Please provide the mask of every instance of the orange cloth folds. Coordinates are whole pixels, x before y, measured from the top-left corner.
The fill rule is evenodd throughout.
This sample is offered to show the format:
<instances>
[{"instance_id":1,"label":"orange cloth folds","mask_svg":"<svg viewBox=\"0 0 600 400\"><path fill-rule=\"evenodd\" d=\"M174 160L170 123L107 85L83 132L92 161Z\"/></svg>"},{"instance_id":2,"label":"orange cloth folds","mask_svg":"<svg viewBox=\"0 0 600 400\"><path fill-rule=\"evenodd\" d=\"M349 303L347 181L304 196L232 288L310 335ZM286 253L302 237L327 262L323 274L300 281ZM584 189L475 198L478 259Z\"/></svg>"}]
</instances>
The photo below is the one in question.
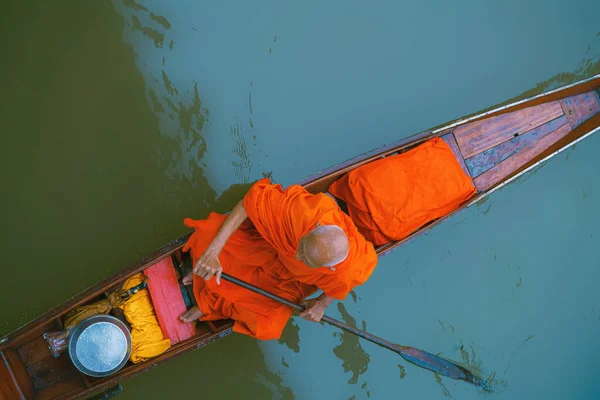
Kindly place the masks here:
<instances>
[{"instance_id":1,"label":"orange cloth folds","mask_svg":"<svg viewBox=\"0 0 600 400\"><path fill-rule=\"evenodd\" d=\"M330 193L346 202L350 216L366 239L378 245L402 239L430 221L444 216L455 210L465 201L475 194L476 190L470 177L466 175L448 144L442 138L434 138L402 154L388 157L369 163L350 172L331 185L329 189Z\"/></svg>"},{"instance_id":2,"label":"orange cloth folds","mask_svg":"<svg viewBox=\"0 0 600 400\"><path fill-rule=\"evenodd\" d=\"M377 259L373 246L362 237L348 216L341 211L333 199L323 194L313 195L300 186L294 185L284 190L278 185L270 184L269 179L262 179L254 184L244 199L244 205L249 219L231 236L220 254L219 259L225 272L296 303L320 289L333 298L344 299L353 288L365 282L369 277L376 265ZM203 314L202 320L214 320L228 318L235 320L234 331L265 340L278 339L293 310L272 300L222 280L218 286L213 278L207 282L195 275L194 280L194 295ZM350 241L350 253L345 261L337 265L335 272L328 268L311 268L298 261L295 256L300 238L316 227L317 223L324 225L336 224L345 231ZM190 250L194 261L203 253L215 236L227 216L211 213L207 219L198 221L187 219L183 223L195 229L183 251Z\"/></svg>"},{"instance_id":3,"label":"orange cloth folds","mask_svg":"<svg viewBox=\"0 0 600 400\"><path fill-rule=\"evenodd\" d=\"M132 352L130 358L133 363L137 363L142 362L159 355L163 353L171 347L169 339L164 338L155 313L148 290L144 289L133 295L120 307L123 311L127 320L131 326ZM129 289L139 284L143 281L143 274L139 273L128 279L123 285L123 289Z\"/></svg>"}]
</instances>

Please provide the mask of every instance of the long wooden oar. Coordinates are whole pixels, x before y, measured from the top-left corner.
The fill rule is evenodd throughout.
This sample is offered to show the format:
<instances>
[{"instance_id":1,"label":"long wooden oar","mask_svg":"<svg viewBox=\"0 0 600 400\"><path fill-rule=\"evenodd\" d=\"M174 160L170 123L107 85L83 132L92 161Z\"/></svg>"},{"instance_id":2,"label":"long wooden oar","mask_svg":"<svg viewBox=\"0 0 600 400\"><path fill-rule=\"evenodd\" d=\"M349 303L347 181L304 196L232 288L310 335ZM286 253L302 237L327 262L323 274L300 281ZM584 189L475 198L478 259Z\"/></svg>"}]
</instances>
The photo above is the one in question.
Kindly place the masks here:
<instances>
[{"instance_id":1,"label":"long wooden oar","mask_svg":"<svg viewBox=\"0 0 600 400\"><path fill-rule=\"evenodd\" d=\"M394 344L369 333L350 326L325 315L321 320L348 332L349 332L380 346L393 351L397 353L406 360L413 364L451 378L466 381L474 384L480 386L484 384L482 380L476 377L467 369L448 360L416 348ZM221 278L225 280L284 304L302 312L306 307L294 303L230 275L222 273Z\"/></svg>"}]
</instances>

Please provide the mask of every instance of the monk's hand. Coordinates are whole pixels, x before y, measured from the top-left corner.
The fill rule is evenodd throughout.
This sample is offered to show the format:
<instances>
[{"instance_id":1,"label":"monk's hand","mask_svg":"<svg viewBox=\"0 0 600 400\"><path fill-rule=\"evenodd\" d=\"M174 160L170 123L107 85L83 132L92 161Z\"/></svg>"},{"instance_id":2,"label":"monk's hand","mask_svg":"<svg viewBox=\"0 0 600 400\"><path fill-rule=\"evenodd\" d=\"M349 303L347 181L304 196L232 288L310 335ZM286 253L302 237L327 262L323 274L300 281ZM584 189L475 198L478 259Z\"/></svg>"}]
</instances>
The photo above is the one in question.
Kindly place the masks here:
<instances>
[{"instance_id":1,"label":"monk's hand","mask_svg":"<svg viewBox=\"0 0 600 400\"><path fill-rule=\"evenodd\" d=\"M333 299L323 294L316 298L304 300L302 303L306 309L300 313L299 316L309 321L316 322L320 322L328 305L333 301Z\"/></svg>"},{"instance_id":2,"label":"monk's hand","mask_svg":"<svg viewBox=\"0 0 600 400\"><path fill-rule=\"evenodd\" d=\"M222 272L222 267L218 258L218 254L214 252L210 251L205 251L199 258L196 262L194 266L193 273L201 277L208 282L215 275L217 285L220 285L220 280Z\"/></svg>"}]
</instances>

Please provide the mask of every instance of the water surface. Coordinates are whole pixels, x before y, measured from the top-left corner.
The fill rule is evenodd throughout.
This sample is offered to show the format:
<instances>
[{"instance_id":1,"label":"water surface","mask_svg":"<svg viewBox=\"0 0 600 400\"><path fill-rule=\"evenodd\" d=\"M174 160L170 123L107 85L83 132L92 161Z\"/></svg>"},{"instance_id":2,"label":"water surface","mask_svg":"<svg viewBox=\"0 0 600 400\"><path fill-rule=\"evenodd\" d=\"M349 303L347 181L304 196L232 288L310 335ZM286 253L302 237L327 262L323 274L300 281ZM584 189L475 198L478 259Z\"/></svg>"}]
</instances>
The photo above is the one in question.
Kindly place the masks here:
<instances>
[{"instance_id":1,"label":"water surface","mask_svg":"<svg viewBox=\"0 0 600 400\"><path fill-rule=\"evenodd\" d=\"M520 96L532 94L600 72L599 3L589 0L516 2L374 1L213 3L117 0L83 5L79 2L11 4L0 17L7 31L1 38L6 60L2 65L3 166L5 187L2 199L4 218L1 334L13 329L184 232L183 217L202 218L212 211L226 211L243 195L248 183L266 175L286 185L352 156ZM518 399L599 398L600 388L594 372L599 367L600 301L595 287L600 277L594 238L600 218L597 207L600 137L593 136L472 208L381 259L371 279L344 302L330 306L329 314L400 344L412 345L460 361L493 383L495 394L483 394L467 384L442 378L408 364L398 356L330 327L293 318L280 341L260 342L234 335L126 382L122 398L164 398L168 395L297 399L481 398Z\"/></svg>"}]
</instances>

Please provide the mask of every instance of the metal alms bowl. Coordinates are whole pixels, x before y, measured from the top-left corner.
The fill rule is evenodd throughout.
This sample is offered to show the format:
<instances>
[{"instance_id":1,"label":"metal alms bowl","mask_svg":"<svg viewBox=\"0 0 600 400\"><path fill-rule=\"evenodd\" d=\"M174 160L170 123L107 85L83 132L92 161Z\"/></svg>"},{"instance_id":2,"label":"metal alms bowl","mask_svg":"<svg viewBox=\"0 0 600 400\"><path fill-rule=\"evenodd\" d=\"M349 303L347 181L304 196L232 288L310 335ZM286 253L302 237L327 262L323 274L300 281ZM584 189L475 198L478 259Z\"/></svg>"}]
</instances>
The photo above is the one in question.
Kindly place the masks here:
<instances>
[{"instance_id":1,"label":"metal alms bowl","mask_svg":"<svg viewBox=\"0 0 600 400\"><path fill-rule=\"evenodd\" d=\"M96 315L88 318L75 327L70 339L68 348L70 357L75 366L84 374L95 377L106 377L120 370L127 362L131 353L131 335L124 323L115 317L108 315Z\"/></svg>"}]
</instances>

